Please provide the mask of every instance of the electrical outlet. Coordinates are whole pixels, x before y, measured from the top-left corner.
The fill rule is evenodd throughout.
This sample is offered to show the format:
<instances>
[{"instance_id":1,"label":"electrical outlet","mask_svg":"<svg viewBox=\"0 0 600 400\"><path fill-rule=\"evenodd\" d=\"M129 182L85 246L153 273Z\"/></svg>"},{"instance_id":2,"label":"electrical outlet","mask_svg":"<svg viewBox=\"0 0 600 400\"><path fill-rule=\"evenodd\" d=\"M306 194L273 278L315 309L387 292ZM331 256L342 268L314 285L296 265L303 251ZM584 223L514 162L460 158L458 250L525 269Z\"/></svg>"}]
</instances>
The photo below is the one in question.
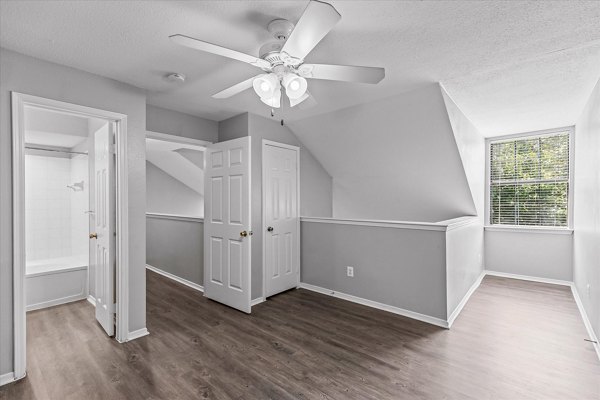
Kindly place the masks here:
<instances>
[{"instance_id":1,"label":"electrical outlet","mask_svg":"<svg viewBox=\"0 0 600 400\"><path fill-rule=\"evenodd\" d=\"M354 277L354 268L351 266L346 266L347 276L350 277Z\"/></svg>"}]
</instances>

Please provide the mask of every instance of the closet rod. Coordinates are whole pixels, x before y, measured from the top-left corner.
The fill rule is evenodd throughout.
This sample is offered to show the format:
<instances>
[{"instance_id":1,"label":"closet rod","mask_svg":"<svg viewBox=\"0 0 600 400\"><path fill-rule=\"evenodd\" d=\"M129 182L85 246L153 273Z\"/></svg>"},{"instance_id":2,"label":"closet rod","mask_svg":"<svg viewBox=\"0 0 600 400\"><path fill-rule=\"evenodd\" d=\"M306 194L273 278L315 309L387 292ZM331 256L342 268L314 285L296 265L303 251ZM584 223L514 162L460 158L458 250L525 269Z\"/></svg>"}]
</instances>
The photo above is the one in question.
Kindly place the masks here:
<instances>
[{"instance_id":1,"label":"closet rod","mask_svg":"<svg viewBox=\"0 0 600 400\"><path fill-rule=\"evenodd\" d=\"M25 146L25 149L35 150L46 151L56 152L63 153L75 154L88 155L88 153L86 152L80 152L64 150L54 149L37 147L29 146Z\"/></svg>"}]
</instances>

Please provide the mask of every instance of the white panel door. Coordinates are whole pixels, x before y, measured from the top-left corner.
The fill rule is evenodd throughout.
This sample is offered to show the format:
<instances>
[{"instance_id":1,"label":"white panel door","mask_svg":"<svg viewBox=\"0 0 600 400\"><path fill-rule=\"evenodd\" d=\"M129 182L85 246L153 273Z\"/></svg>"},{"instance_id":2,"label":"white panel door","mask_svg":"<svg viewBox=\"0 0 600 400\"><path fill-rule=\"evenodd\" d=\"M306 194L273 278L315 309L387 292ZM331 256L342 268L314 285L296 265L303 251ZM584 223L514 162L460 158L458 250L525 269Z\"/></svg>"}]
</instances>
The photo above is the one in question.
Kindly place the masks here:
<instances>
[{"instance_id":1,"label":"white panel door","mask_svg":"<svg viewBox=\"0 0 600 400\"><path fill-rule=\"evenodd\" d=\"M299 216L298 193L298 148L285 145L280 146L266 141L263 145L263 181L264 189L263 210L265 222L265 295L267 297L298 286L299 282L299 266L300 262L299 249Z\"/></svg>"},{"instance_id":2,"label":"white panel door","mask_svg":"<svg viewBox=\"0 0 600 400\"><path fill-rule=\"evenodd\" d=\"M208 146L206 153L205 189L204 255L204 295L209 298L250 314L251 239L250 156L250 136L237 139L218 143Z\"/></svg>"},{"instance_id":3,"label":"white panel door","mask_svg":"<svg viewBox=\"0 0 600 400\"><path fill-rule=\"evenodd\" d=\"M95 287L96 309L95 314L97 320L109 336L114 336L115 290L115 271L116 267L115 242L115 170L114 147L114 123L108 123L104 127L95 132L94 137L95 148L94 146L95 208L95 217L94 232L90 234L90 239L95 240L92 244L95 248Z\"/></svg>"}]
</instances>

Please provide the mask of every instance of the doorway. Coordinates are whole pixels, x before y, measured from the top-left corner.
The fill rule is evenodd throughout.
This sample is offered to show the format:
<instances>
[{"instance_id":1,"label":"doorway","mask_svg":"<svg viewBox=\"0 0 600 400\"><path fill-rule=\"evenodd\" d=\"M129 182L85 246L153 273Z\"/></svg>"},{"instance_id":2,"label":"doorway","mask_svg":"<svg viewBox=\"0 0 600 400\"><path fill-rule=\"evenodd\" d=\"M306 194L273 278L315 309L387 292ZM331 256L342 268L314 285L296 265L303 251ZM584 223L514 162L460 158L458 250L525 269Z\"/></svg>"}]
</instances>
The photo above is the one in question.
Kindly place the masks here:
<instances>
[{"instance_id":1,"label":"doorway","mask_svg":"<svg viewBox=\"0 0 600 400\"><path fill-rule=\"evenodd\" d=\"M262 179L263 193L262 197L263 233L264 237L263 254L264 298L298 287L300 270L300 226L299 211L300 207L299 178L299 147L266 140L262 141Z\"/></svg>"},{"instance_id":2,"label":"doorway","mask_svg":"<svg viewBox=\"0 0 600 400\"><path fill-rule=\"evenodd\" d=\"M14 92L12 96L13 136L13 177L14 339L14 372L17 380L26 374L26 311L47 307L88 298L95 304L95 312L91 307L89 318L98 320L99 328L120 341L127 341L127 251L128 247L127 226L126 115L124 115Z\"/></svg>"}]
</instances>

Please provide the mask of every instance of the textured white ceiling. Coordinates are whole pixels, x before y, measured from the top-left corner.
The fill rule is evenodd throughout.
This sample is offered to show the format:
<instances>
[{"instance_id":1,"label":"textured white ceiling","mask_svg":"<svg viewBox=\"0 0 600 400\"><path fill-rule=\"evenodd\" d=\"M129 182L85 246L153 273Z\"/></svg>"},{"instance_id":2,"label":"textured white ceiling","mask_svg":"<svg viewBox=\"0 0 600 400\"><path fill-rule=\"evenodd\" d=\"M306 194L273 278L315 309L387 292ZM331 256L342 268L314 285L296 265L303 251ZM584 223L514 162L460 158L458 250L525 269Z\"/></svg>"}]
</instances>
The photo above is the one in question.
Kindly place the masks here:
<instances>
[{"instance_id":1,"label":"textured white ceiling","mask_svg":"<svg viewBox=\"0 0 600 400\"><path fill-rule=\"evenodd\" d=\"M277 116L293 120L383 98L441 81L458 104L484 133L520 128L539 115L539 101L551 97L555 120L569 120L582 97L593 88L589 85L600 69L597 48L588 44L600 40L600 1L537 2L466 2L342 1L331 1L342 15L342 20L306 59L313 62L382 66L386 68L386 78L377 86L311 80L309 88L319 103L318 107L306 110L282 110ZM211 94L258 73L253 67L238 62L176 46L169 41L168 35L181 33L252 54L270 37L264 26L273 18L299 19L307 1L126 1L112 2L90 1L1 1L0 6L0 45L9 49L113 78L147 89L149 103L219 121L244 111L267 115L269 111L250 90L229 100L213 100ZM575 52L571 67L577 65L576 74L568 74L567 63L534 63L538 59L584 44L586 49ZM189 77L184 85L169 84L163 77L168 72L181 72ZM523 98L522 81L535 80L525 98L515 104L501 99ZM560 95L552 91L561 83ZM521 62L532 67L516 68ZM509 117L516 111L518 118Z\"/></svg>"}]
</instances>

